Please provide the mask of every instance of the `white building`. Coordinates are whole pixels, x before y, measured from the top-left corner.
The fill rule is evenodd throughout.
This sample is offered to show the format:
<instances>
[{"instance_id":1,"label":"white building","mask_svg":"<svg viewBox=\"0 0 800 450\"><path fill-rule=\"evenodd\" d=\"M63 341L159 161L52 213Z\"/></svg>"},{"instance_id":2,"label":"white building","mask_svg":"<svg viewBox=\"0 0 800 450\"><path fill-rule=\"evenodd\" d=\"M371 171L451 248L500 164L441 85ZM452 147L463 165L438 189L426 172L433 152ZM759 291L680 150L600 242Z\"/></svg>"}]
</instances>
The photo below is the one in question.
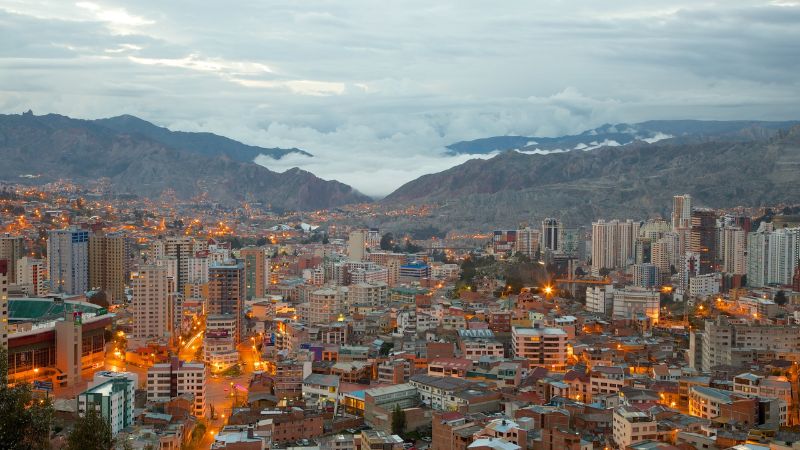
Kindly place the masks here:
<instances>
[{"instance_id":1,"label":"white building","mask_svg":"<svg viewBox=\"0 0 800 450\"><path fill-rule=\"evenodd\" d=\"M168 341L171 337L173 329L173 305L171 305L166 267L152 265L140 266L138 271L132 273L131 277L133 320L133 329L132 338L145 341L150 340Z\"/></svg>"},{"instance_id":2,"label":"white building","mask_svg":"<svg viewBox=\"0 0 800 450\"><path fill-rule=\"evenodd\" d=\"M635 261L635 242L638 237L640 224L631 220L622 221L614 220L607 222L602 220L592 223L592 274L598 276L600 269L613 269L625 267Z\"/></svg>"},{"instance_id":3,"label":"white building","mask_svg":"<svg viewBox=\"0 0 800 450\"><path fill-rule=\"evenodd\" d=\"M378 282L374 283L361 283L353 284L347 287L347 305L359 305L380 306L386 303L388 296L388 285L384 282Z\"/></svg>"},{"instance_id":4,"label":"white building","mask_svg":"<svg viewBox=\"0 0 800 450\"><path fill-rule=\"evenodd\" d=\"M722 281L722 277L720 273L710 273L708 274L695 276L689 279L689 296L692 298L704 298L716 295L720 292L720 288Z\"/></svg>"},{"instance_id":5,"label":"white building","mask_svg":"<svg viewBox=\"0 0 800 450\"><path fill-rule=\"evenodd\" d=\"M351 261L362 261L365 257L367 242L368 230L354 230L349 233L348 240L348 259Z\"/></svg>"},{"instance_id":6,"label":"white building","mask_svg":"<svg viewBox=\"0 0 800 450\"><path fill-rule=\"evenodd\" d=\"M57 293L64 293L74 295L83 295L88 289L88 252L89 232L75 227L66 229L49 231L47 250L49 262L48 266L50 274L50 292Z\"/></svg>"},{"instance_id":7,"label":"white building","mask_svg":"<svg viewBox=\"0 0 800 450\"><path fill-rule=\"evenodd\" d=\"M135 373L123 372L113 372L104 371L95 373L93 381L88 389L77 396L78 415L84 417L88 410L93 409L110 423L112 436L116 435L123 429L134 424L134 413L135 393L138 383L138 377Z\"/></svg>"},{"instance_id":8,"label":"white building","mask_svg":"<svg viewBox=\"0 0 800 450\"><path fill-rule=\"evenodd\" d=\"M660 291L637 288L626 287L626 288L614 291L613 310L613 316L617 318L633 319L640 314L644 314L655 322L659 321L660 301Z\"/></svg>"},{"instance_id":9,"label":"white building","mask_svg":"<svg viewBox=\"0 0 800 450\"><path fill-rule=\"evenodd\" d=\"M185 394L192 394L194 398L194 415L200 417L205 416L206 408L205 383L207 372L206 365L201 362L184 362L175 358L169 363L163 363L155 364L147 370L147 401L168 401L174 397Z\"/></svg>"},{"instance_id":10,"label":"white building","mask_svg":"<svg viewBox=\"0 0 800 450\"><path fill-rule=\"evenodd\" d=\"M745 275L747 272L747 262L746 258L747 244L747 235L741 227L726 227L722 229L721 241L722 263L722 271L726 273L738 275Z\"/></svg>"},{"instance_id":11,"label":"white building","mask_svg":"<svg viewBox=\"0 0 800 450\"><path fill-rule=\"evenodd\" d=\"M646 413L634 408L626 406L620 406L613 411L613 439L618 449L624 449L634 443L645 440L658 440L658 435L657 426L658 422L654 420Z\"/></svg>"},{"instance_id":12,"label":"white building","mask_svg":"<svg viewBox=\"0 0 800 450\"><path fill-rule=\"evenodd\" d=\"M18 260L16 264L16 284L19 286L30 286L29 295L34 297L43 296L48 292L47 271L43 260L33 258L25 256Z\"/></svg>"},{"instance_id":13,"label":"white building","mask_svg":"<svg viewBox=\"0 0 800 450\"><path fill-rule=\"evenodd\" d=\"M602 286L589 286L586 290L586 310L592 312L602 314L610 314L613 309L613 302L614 290L613 285L604 285Z\"/></svg>"}]
</instances>

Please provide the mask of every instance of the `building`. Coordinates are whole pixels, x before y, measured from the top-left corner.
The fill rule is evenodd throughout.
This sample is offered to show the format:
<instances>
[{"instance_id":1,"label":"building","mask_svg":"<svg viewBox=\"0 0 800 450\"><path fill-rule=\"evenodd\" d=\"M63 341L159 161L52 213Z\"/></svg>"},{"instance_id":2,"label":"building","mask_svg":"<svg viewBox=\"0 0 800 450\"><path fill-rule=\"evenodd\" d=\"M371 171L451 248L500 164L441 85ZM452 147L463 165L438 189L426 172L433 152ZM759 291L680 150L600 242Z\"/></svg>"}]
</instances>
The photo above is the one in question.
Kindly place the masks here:
<instances>
[{"instance_id":1,"label":"building","mask_svg":"<svg viewBox=\"0 0 800 450\"><path fill-rule=\"evenodd\" d=\"M624 450L634 443L645 440L658 440L658 421L653 419L647 414L635 408L625 406L621 406L613 410L613 440L617 447Z\"/></svg>"},{"instance_id":2,"label":"building","mask_svg":"<svg viewBox=\"0 0 800 450\"><path fill-rule=\"evenodd\" d=\"M309 304L307 321L309 325L320 324L327 324L338 320L340 314L344 313L344 306L342 300L342 296L338 290L327 288L313 291L309 296Z\"/></svg>"},{"instance_id":3,"label":"building","mask_svg":"<svg viewBox=\"0 0 800 450\"><path fill-rule=\"evenodd\" d=\"M790 285L800 257L800 228L782 228L771 233L768 244L767 267L767 282L770 284L785 285Z\"/></svg>"},{"instance_id":4,"label":"building","mask_svg":"<svg viewBox=\"0 0 800 450\"><path fill-rule=\"evenodd\" d=\"M110 423L112 436L116 436L121 430L134 424L134 414L135 392L138 382L137 374L126 372L111 372L103 371L94 373L94 380L87 390L78 395L77 399L78 411L79 416L84 417L88 410L95 410Z\"/></svg>"},{"instance_id":5,"label":"building","mask_svg":"<svg viewBox=\"0 0 800 450\"><path fill-rule=\"evenodd\" d=\"M635 242L639 234L639 223L631 220L622 221L614 220L607 222L602 220L592 223L592 273L597 276L602 268L609 270L624 267L635 261Z\"/></svg>"},{"instance_id":6,"label":"building","mask_svg":"<svg viewBox=\"0 0 800 450\"><path fill-rule=\"evenodd\" d=\"M739 227L731 226L722 229L721 248L722 257L721 260L721 271L729 274L740 275L745 275L747 272L747 235L743 229Z\"/></svg>"},{"instance_id":7,"label":"building","mask_svg":"<svg viewBox=\"0 0 800 450\"><path fill-rule=\"evenodd\" d=\"M93 290L101 290L106 293L109 303L121 303L125 298L125 290L127 275L127 240L124 235L117 233L94 234L89 237L89 287Z\"/></svg>"},{"instance_id":8,"label":"building","mask_svg":"<svg viewBox=\"0 0 800 450\"><path fill-rule=\"evenodd\" d=\"M132 338L138 340L142 346L149 340L154 340L164 343L168 342L173 336L174 308L171 301L166 267L152 265L140 266L137 271L131 274L133 322Z\"/></svg>"},{"instance_id":9,"label":"building","mask_svg":"<svg viewBox=\"0 0 800 450\"><path fill-rule=\"evenodd\" d=\"M18 288L22 287L26 289L27 296L35 297L41 297L48 293L47 271L46 266L43 260L25 256L17 261L16 268L16 284Z\"/></svg>"},{"instance_id":10,"label":"building","mask_svg":"<svg viewBox=\"0 0 800 450\"><path fill-rule=\"evenodd\" d=\"M540 327L536 326L532 328L512 327L512 344L514 355L518 357L528 359L531 365L554 369L563 369L566 363L567 355L567 333L561 328Z\"/></svg>"},{"instance_id":11,"label":"building","mask_svg":"<svg viewBox=\"0 0 800 450\"><path fill-rule=\"evenodd\" d=\"M558 219L552 218L545 218L541 223L542 231L541 235L542 243L541 250L558 254L562 249L562 244L561 239L563 231L563 225Z\"/></svg>"},{"instance_id":12,"label":"building","mask_svg":"<svg viewBox=\"0 0 800 450\"><path fill-rule=\"evenodd\" d=\"M769 243L772 232L772 223L763 223L757 231L749 233L747 239L747 284L751 287L765 287L768 283Z\"/></svg>"},{"instance_id":13,"label":"building","mask_svg":"<svg viewBox=\"0 0 800 450\"><path fill-rule=\"evenodd\" d=\"M3 348L8 349L8 293L9 280L10 264L7 259L0 259L0 315L3 317L0 320L0 346Z\"/></svg>"},{"instance_id":14,"label":"building","mask_svg":"<svg viewBox=\"0 0 800 450\"><path fill-rule=\"evenodd\" d=\"M364 391L364 418L367 423L376 426L390 421L391 412L396 408L404 409L417 406L420 402L418 392L416 387L409 383L368 389Z\"/></svg>"},{"instance_id":15,"label":"building","mask_svg":"<svg viewBox=\"0 0 800 450\"><path fill-rule=\"evenodd\" d=\"M750 373L744 373L738 375L733 378L733 392L739 394L747 396L769 398L781 400L783 404L783 408L781 412L780 423L784 425L789 425L789 419L788 406L792 404L792 385L785 376L770 376L766 377Z\"/></svg>"},{"instance_id":16,"label":"building","mask_svg":"<svg viewBox=\"0 0 800 450\"><path fill-rule=\"evenodd\" d=\"M515 252L520 253L532 259L535 259L539 253L540 239L541 235L539 230L533 229L526 227L526 228L517 230L516 233L517 238Z\"/></svg>"},{"instance_id":17,"label":"building","mask_svg":"<svg viewBox=\"0 0 800 450\"><path fill-rule=\"evenodd\" d=\"M800 326L794 325L769 325L753 323L743 320L734 321L722 315L712 320L706 320L702 337L702 372L711 372L712 368L719 365L724 365L741 367L750 364L754 359L754 352L766 350L780 354L787 354L800 352Z\"/></svg>"},{"instance_id":18,"label":"building","mask_svg":"<svg viewBox=\"0 0 800 450\"><path fill-rule=\"evenodd\" d=\"M491 248L494 254L503 254L511 252L516 248L517 236L517 230L494 230L492 235Z\"/></svg>"},{"instance_id":19,"label":"building","mask_svg":"<svg viewBox=\"0 0 800 450\"><path fill-rule=\"evenodd\" d=\"M209 267L209 296L207 302L207 313L231 315L236 319L234 341L238 344L242 338L244 330L242 325L244 312L244 304L243 297L245 290L244 265L240 262L230 260L223 263L212 263Z\"/></svg>"},{"instance_id":20,"label":"building","mask_svg":"<svg viewBox=\"0 0 800 450\"><path fill-rule=\"evenodd\" d=\"M411 361L402 358L398 359L391 359L383 362L378 365L378 382L393 385L407 383L411 375L412 365Z\"/></svg>"},{"instance_id":21,"label":"building","mask_svg":"<svg viewBox=\"0 0 800 450\"><path fill-rule=\"evenodd\" d=\"M182 291L184 284L189 283L189 260L194 257L199 250L208 250L206 242L196 242L191 236L169 236L161 240L154 242L151 248L151 258L156 259L170 258L175 260L176 268L176 272L175 283L177 291Z\"/></svg>"},{"instance_id":22,"label":"building","mask_svg":"<svg viewBox=\"0 0 800 450\"><path fill-rule=\"evenodd\" d=\"M586 290L586 311L607 315L609 315L613 312L614 290L613 285L596 286L589 286Z\"/></svg>"},{"instance_id":23,"label":"building","mask_svg":"<svg viewBox=\"0 0 800 450\"><path fill-rule=\"evenodd\" d=\"M269 264L264 249L255 247L248 247L240 250L240 256L244 265L245 289L245 298L249 300L256 298L264 298L269 284Z\"/></svg>"},{"instance_id":24,"label":"building","mask_svg":"<svg viewBox=\"0 0 800 450\"><path fill-rule=\"evenodd\" d=\"M659 318L660 304L660 290L625 287L627 288L614 290L613 311L613 318L635 319L642 315L646 316L654 322L658 322Z\"/></svg>"},{"instance_id":25,"label":"building","mask_svg":"<svg viewBox=\"0 0 800 450\"><path fill-rule=\"evenodd\" d=\"M660 271L658 267L651 263L640 263L632 266L633 285L645 289L650 289L657 288L660 283Z\"/></svg>"},{"instance_id":26,"label":"building","mask_svg":"<svg viewBox=\"0 0 800 450\"><path fill-rule=\"evenodd\" d=\"M365 259L366 250L367 244L368 230L352 230L348 236L348 257L350 261L361 261Z\"/></svg>"},{"instance_id":27,"label":"building","mask_svg":"<svg viewBox=\"0 0 800 450\"><path fill-rule=\"evenodd\" d=\"M430 278L431 274L431 270L429 265L421 261L415 261L401 266L400 265L399 274L401 280L418 281L425 278Z\"/></svg>"},{"instance_id":28,"label":"building","mask_svg":"<svg viewBox=\"0 0 800 450\"><path fill-rule=\"evenodd\" d=\"M83 294L90 289L88 283L89 261L88 249L89 237L89 232L75 227L66 229L49 231L47 250L49 263L48 264L50 275L50 292L74 295Z\"/></svg>"},{"instance_id":29,"label":"building","mask_svg":"<svg viewBox=\"0 0 800 450\"><path fill-rule=\"evenodd\" d=\"M697 276L689 278L689 290L688 290L690 298L704 298L716 295L720 292L722 281L722 277L721 273L711 273Z\"/></svg>"},{"instance_id":30,"label":"building","mask_svg":"<svg viewBox=\"0 0 800 450\"><path fill-rule=\"evenodd\" d=\"M711 273L716 271L718 265L717 262L717 219L715 211L710 209L700 209L696 208L692 211L691 220L691 228L689 234L689 244L687 250L699 255L699 265L700 275Z\"/></svg>"},{"instance_id":31,"label":"building","mask_svg":"<svg viewBox=\"0 0 800 450\"><path fill-rule=\"evenodd\" d=\"M16 267L20 259L25 256L24 245L24 240L22 236L13 236L9 233L0 234L0 260L4 260L8 261L9 269L9 273L8 280L9 284L22 284L17 280L16 271Z\"/></svg>"},{"instance_id":32,"label":"building","mask_svg":"<svg viewBox=\"0 0 800 450\"><path fill-rule=\"evenodd\" d=\"M184 362L174 357L169 363L157 363L148 369L146 387L148 401L164 402L183 394L191 394L194 398L193 412L195 416L201 417L205 415L206 409L205 384L207 372L205 364L201 362Z\"/></svg>"},{"instance_id":33,"label":"building","mask_svg":"<svg viewBox=\"0 0 800 450\"><path fill-rule=\"evenodd\" d=\"M673 230L690 228L691 224L692 208L692 198L688 193L683 195L677 195L673 197L672 220L672 226Z\"/></svg>"}]
</instances>

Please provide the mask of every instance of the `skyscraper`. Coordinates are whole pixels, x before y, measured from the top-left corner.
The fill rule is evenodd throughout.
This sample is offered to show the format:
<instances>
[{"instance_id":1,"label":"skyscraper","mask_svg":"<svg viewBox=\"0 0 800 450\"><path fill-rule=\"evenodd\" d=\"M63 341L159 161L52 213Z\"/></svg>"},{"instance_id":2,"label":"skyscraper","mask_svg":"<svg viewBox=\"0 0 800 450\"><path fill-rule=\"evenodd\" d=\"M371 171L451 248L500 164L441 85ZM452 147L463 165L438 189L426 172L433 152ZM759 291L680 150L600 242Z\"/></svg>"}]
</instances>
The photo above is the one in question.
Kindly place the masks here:
<instances>
[{"instance_id":1,"label":"skyscraper","mask_svg":"<svg viewBox=\"0 0 800 450\"><path fill-rule=\"evenodd\" d=\"M552 218L545 218L542 222L542 251L560 252L562 247L561 245L561 241L563 226L558 219Z\"/></svg>"},{"instance_id":2,"label":"skyscraper","mask_svg":"<svg viewBox=\"0 0 800 450\"><path fill-rule=\"evenodd\" d=\"M236 322L234 339L237 344L242 336L243 329L242 325L244 308L243 307L243 297L245 293L245 280L243 263L235 261L227 261L223 263L215 263L209 266L209 295L207 307L208 314L222 314L234 316Z\"/></svg>"},{"instance_id":3,"label":"skyscraper","mask_svg":"<svg viewBox=\"0 0 800 450\"><path fill-rule=\"evenodd\" d=\"M539 251L539 246L540 234L538 230L527 227L516 231L517 238L515 251L521 253L530 258L534 258Z\"/></svg>"},{"instance_id":4,"label":"skyscraper","mask_svg":"<svg viewBox=\"0 0 800 450\"><path fill-rule=\"evenodd\" d=\"M770 227L763 226L757 231L748 234L747 243L747 284L751 287L762 287L768 285L768 273L767 275L768 264L769 242L771 234L771 224L766 224Z\"/></svg>"},{"instance_id":5,"label":"skyscraper","mask_svg":"<svg viewBox=\"0 0 800 450\"><path fill-rule=\"evenodd\" d=\"M116 233L108 234L93 234L89 239L89 285L91 289L101 289L109 296L109 302L119 301L125 297L127 250L127 243L124 235Z\"/></svg>"},{"instance_id":6,"label":"skyscraper","mask_svg":"<svg viewBox=\"0 0 800 450\"><path fill-rule=\"evenodd\" d=\"M734 226L722 228L721 242L722 264L721 271L729 274L740 275L745 275L747 272L746 249L747 251L746 235L745 231L739 227Z\"/></svg>"},{"instance_id":7,"label":"skyscraper","mask_svg":"<svg viewBox=\"0 0 800 450\"><path fill-rule=\"evenodd\" d=\"M599 273L599 269L613 269L627 266L635 260L635 241L638 237L639 223L628 220L621 222L617 220L608 221L601 220L592 223L592 270L595 275Z\"/></svg>"},{"instance_id":8,"label":"skyscraper","mask_svg":"<svg viewBox=\"0 0 800 450\"><path fill-rule=\"evenodd\" d=\"M255 298L264 298L268 284L268 267L266 254L263 248L253 247L248 247L240 250L240 256L244 264L245 284L245 298L249 300Z\"/></svg>"},{"instance_id":9,"label":"skyscraper","mask_svg":"<svg viewBox=\"0 0 800 450\"><path fill-rule=\"evenodd\" d=\"M18 260L25 256L22 236L13 236L9 233L0 235L0 260L8 260L9 268L8 282L11 284L16 284L16 265Z\"/></svg>"},{"instance_id":10,"label":"skyscraper","mask_svg":"<svg viewBox=\"0 0 800 450\"><path fill-rule=\"evenodd\" d=\"M0 319L0 347L7 349L8 337L8 285L9 264L7 259L0 259L0 312L2 319Z\"/></svg>"},{"instance_id":11,"label":"skyscraper","mask_svg":"<svg viewBox=\"0 0 800 450\"><path fill-rule=\"evenodd\" d=\"M782 228L771 233L768 245L768 254L767 275L769 284L787 285L791 284L797 262L800 257L800 228Z\"/></svg>"},{"instance_id":12,"label":"skyscraper","mask_svg":"<svg viewBox=\"0 0 800 450\"><path fill-rule=\"evenodd\" d=\"M174 258L176 261L177 271L175 281L176 291L182 291L185 284L189 282L189 259L194 257L197 252L208 246L203 243L197 242L191 237L187 236L170 236L154 243L151 258L155 259L168 258Z\"/></svg>"},{"instance_id":13,"label":"skyscraper","mask_svg":"<svg viewBox=\"0 0 800 450\"><path fill-rule=\"evenodd\" d=\"M169 286L166 266L146 265L131 274L132 301L133 311L133 338L144 340L155 339L161 341L168 341L173 330L173 309L170 303Z\"/></svg>"},{"instance_id":14,"label":"skyscraper","mask_svg":"<svg viewBox=\"0 0 800 450\"><path fill-rule=\"evenodd\" d=\"M716 214L712 209L693 209L691 216L691 228L689 238L689 245L687 251L695 253L699 255L699 263L700 275L711 273L716 271L717 267L717 245Z\"/></svg>"},{"instance_id":15,"label":"skyscraper","mask_svg":"<svg viewBox=\"0 0 800 450\"><path fill-rule=\"evenodd\" d=\"M47 246L50 276L50 292L55 293L64 293L74 295L84 294L89 288L88 282L89 262L88 253L89 231L81 230L76 227L66 229L50 231Z\"/></svg>"},{"instance_id":16,"label":"skyscraper","mask_svg":"<svg viewBox=\"0 0 800 450\"><path fill-rule=\"evenodd\" d=\"M683 195L677 195L673 197L672 226L673 229L685 229L691 227L692 203L692 198L688 193Z\"/></svg>"}]
</instances>

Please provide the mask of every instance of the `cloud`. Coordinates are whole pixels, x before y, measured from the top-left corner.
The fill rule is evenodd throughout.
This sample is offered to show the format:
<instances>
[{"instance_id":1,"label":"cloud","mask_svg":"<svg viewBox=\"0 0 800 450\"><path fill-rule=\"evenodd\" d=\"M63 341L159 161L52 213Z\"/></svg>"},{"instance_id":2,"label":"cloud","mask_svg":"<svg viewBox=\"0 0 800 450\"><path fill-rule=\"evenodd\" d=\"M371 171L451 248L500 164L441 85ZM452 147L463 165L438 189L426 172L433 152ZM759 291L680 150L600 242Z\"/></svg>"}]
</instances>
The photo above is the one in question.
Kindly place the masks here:
<instances>
[{"instance_id":1,"label":"cloud","mask_svg":"<svg viewBox=\"0 0 800 450\"><path fill-rule=\"evenodd\" d=\"M297 165L326 178L340 179L371 195L381 196L419 175L445 169L472 156L450 156L444 147L453 142L497 135L548 136L577 133L603 124L657 119L796 119L800 93L800 9L794 1L728 0L724 5L708 0L599 1L539 2L512 0L497 5L474 1L376 3L369 0L327 1L251 0L186 6L155 0L94 0L80 3L21 0L0 0L0 112L15 113L31 109L38 113L55 112L88 119L129 113L178 130L216 132L254 145L304 148L316 157L259 161L277 171Z\"/></svg>"}]
</instances>

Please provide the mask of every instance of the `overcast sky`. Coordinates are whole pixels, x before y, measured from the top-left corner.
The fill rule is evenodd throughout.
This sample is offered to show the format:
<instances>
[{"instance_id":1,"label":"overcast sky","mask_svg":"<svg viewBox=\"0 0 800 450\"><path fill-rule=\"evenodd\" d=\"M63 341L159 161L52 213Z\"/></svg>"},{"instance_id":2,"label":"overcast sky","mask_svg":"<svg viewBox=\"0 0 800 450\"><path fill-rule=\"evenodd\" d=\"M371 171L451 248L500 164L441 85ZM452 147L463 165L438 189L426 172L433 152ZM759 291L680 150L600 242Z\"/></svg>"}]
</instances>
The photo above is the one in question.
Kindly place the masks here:
<instances>
[{"instance_id":1,"label":"overcast sky","mask_svg":"<svg viewBox=\"0 0 800 450\"><path fill-rule=\"evenodd\" d=\"M213 131L254 145L304 148L317 156L261 161L278 172L297 165L327 179L339 179L370 195L383 195L421 174L442 170L469 158L445 156L443 147L455 141L507 134L550 136L582 131L602 124L669 118L728 119L797 119L800 102L800 1L600 0L572 1L384 1L368 0L236 1L214 2L147 0L127 1L0 0L0 111L15 114L32 108L35 114L54 112L81 118L99 118L129 113L172 129Z\"/></svg>"}]
</instances>

